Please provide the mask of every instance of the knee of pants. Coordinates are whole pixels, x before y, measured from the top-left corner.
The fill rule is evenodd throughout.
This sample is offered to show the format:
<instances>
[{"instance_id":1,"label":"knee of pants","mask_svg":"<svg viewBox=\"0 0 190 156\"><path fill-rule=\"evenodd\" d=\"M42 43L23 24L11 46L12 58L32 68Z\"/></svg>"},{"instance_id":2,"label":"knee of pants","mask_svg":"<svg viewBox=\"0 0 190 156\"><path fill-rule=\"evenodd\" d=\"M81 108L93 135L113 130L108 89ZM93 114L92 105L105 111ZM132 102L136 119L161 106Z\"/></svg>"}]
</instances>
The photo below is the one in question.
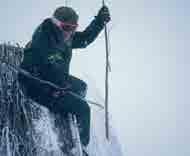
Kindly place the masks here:
<instances>
[{"instance_id":1,"label":"knee of pants","mask_svg":"<svg viewBox=\"0 0 190 156\"><path fill-rule=\"evenodd\" d=\"M88 87L87 88L87 83L82 80L80 81L81 85L80 83L81 90L86 91Z\"/></svg>"},{"instance_id":2,"label":"knee of pants","mask_svg":"<svg viewBox=\"0 0 190 156\"><path fill-rule=\"evenodd\" d=\"M90 108L88 104L88 103L85 102L81 104L79 109L80 109L82 117L84 114L86 116L90 116Z\"/></svg>"},{"instance_id":3,"label":"knee of pants","mask_svg":"<svg viewBox=\"0 0 190 156\"><path fill-rule=\"evenodd\" d=\"M87 102L85 105L85 113L86 111L89 115L90 113L90 107Z\"/></svg>"},{"instance_id":4,"label":"knee of pants","mask_svg":"<svg viewBox=\"0 0 190 156\"><path fill-rule=\"evenodd\" d=\"M88 87L87 88L87 84L83 81L81 81L80 90L79 95L80 93L80 96L84 98L86 96Z\"/></svg>"}]
</instances>

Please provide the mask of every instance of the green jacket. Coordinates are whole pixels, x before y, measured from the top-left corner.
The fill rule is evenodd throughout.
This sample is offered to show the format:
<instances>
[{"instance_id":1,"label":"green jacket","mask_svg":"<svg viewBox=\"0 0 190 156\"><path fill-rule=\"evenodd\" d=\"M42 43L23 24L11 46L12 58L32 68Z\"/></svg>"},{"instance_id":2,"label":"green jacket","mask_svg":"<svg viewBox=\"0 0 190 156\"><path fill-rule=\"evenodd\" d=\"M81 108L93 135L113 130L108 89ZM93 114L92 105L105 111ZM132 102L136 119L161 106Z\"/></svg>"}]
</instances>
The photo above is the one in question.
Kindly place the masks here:
<instances>
[{"instance_id":1,"label":"green jacket","mask_svg":"<svg viewBox=\"0 0 190 156\"><path fill-rule=\"evenodd\" d=\"M61 35L61 31L57 26L53 24L50 18L48 18L43 21L36 30L33 35L32 40L30 46L25 48L24 53L24 59L21 65L21 67L25 69L34 74L36 74L43 70L43 69L48 67L46 66L49 64L55 65L53 64L61 64L62 70L64 73L69 74L69 69L70 63L72 56L72 49L79 48L84 48L94 41L105 25L97 19L95 18L90 24L84 31L80 32L77 31L74 35L71 42L67 45L64 41L63 35Z\"/></svg>"}]
</instances>

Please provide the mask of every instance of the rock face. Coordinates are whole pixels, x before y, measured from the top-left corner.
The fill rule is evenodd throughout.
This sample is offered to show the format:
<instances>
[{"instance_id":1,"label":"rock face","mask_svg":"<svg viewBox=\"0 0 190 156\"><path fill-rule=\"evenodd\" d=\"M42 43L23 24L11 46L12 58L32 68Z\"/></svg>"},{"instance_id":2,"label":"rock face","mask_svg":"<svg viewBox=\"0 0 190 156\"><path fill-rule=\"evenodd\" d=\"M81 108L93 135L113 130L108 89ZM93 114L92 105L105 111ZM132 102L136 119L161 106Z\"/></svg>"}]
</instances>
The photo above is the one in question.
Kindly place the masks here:
<instances>
[{"instance_id":1,"label":"rock face","mask_svg":"<svg viewBox=\"0 0 190 156\"><path fill-rule=\"evenodd\" d=\"M2 62L1 60L5 60L7 62L16 66L19 66L22 60L23 56L23 49L17 46L5 45L0 45L0 152L0 156L82 156L80 142L78 135L76 134L78 131L76 123L71 122L71 118L62 117L57 114L53 114L45 107L41 106L25 96L20 89L17 79L17 71L10 69L8 65ZM98 108L94 106L95 107L91 107L91 112L92 114L90 143L87 149L89 156L122 156L121 146L118 141L117 136L114 130L113 126L110 126L110 141L107 141L105 135L105 125L104 110Z\"/></svg>"},{"instance_id":2,"label":"rock face","mask_svg":"<svg viewBox=\"0 0 190 156\"><path fill-rule=\"evenodd\" d=\"M67 119L62 117L58 115L53 114L43 107L24 96L24 95L19 88L19 85L17 79L17 72L12 70L4 63L0 61L0 156L66 156L72 156L71 150L74 145L70 128L70 125ZM17 46L5 45L0 45L0 59L5 60L14 65L18 67L21 62L23 57L23 49Z\"/></svg>"}]
</instances>

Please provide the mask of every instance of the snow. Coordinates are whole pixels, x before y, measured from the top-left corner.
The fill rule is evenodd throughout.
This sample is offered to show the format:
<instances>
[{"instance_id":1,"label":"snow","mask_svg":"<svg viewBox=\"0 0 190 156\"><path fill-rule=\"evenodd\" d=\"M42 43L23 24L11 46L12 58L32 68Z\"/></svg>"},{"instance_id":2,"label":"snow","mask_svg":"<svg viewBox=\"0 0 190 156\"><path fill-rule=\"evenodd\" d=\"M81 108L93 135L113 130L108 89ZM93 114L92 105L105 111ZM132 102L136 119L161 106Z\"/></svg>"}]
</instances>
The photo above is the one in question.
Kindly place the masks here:
<instances>
[{"instance_id":1,"label":"snow","mask_svg":"<svg viewBox=\"0 0 190 156\"><path fill-rule=\"evenodd\" d=\"M120 145L117 138L117 134L115 132L114 127L115 126L110 124L109 128L109 142L106 138L105 129L105 118L104 111L98 109L100 108L94 108L92 109L92 113L91 132L91 140L88 148L89 150L89 155L92 156L122 156L121 146Z\"/></svg>"},{"instance_id":2,"label":"snow","mask_svg":"<svg viewBox=\"0 0 190 156\"><path fill-rule=\"evenodd\" d=\"M2 107L1 113L5 113L4 119L6 120L5 124L3 118L0 119L1 129L2 134L0 134L0 156L15 156L17 152L17 154L22 155L19 150L19 146L21 145L32 151L31 149L37 149L36 153L25 153L26 156L65 156L61 149L60 135L58 131L63 131L67 129L62 129L62 125L56 126L54 122L56 117L46 108L30 100L26 100L23 95L21 96L19 91L14 88L13 84L15 72L11 71L7 68L1 63L0 66L0 96L2 93L0 107ZM110 116L110 124L109 126L110 130L110 137L109 142L105 136L105 119L104 110L94 105L91 105L91 131L90 142L87 149L89 156L122 156L121 147L118 141L116 132L115 132L113 123ZM93 99L97 99L98 94L96 93L97 89L92 89L93 94L92 95ZM19 115L24 113L27 123L25 123L21 120ZM19 130L20 126L25 126L29 128L27 132L23 129L17 132L17 128ZM9 109L13 107L15 105L15 114L6 113L10 111ZM16 94L17 99L15 101L13 99L12 93ZM14 125L9 119L13 116L14 118ZM30 138L29 140L20 141L24 138ZM3 87L4 84L6 87L6 91ZM11 94L2 94L6 92ZM19 123L21 125L16 125L15 123ZM22 111L17 108L21 108L22 106ZM5 99L10 99L6 102ZM31 119L32 122L27 122ZM61 132L61 136L65 139L62 134ZM21 99L18 100L19 96ZM31 137L33 142L31 142ZM20 134L23 133L23 136ZM12 55L9 57L13 57ZM15 92L11 92L14 90ZM14 101L13 103L10 101ZM3 107L7 106L7 108ZM101 96L98 97L101 98Z\"/></svg>"}]
</instances>

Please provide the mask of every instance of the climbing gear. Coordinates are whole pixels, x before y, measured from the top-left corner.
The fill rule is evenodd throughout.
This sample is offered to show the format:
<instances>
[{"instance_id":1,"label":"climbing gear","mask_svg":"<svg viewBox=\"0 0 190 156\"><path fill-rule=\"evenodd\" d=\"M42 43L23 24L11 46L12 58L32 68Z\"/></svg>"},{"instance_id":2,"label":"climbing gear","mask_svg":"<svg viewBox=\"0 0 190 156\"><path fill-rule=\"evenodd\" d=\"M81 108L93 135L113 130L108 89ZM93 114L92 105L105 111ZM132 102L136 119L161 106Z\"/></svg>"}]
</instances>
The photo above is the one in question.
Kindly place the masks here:
<instances>
[{"instance_id":1,"label":"climbing gear","mask_svg":"<svg viewBox=\"0 0 190 156\"><path fill-rule=\"evenodd\" d=\"M105 26L111 19L108 7L104 5L103 5L101 9L99 11L97 16L96 17L96 18L99 22L104 24Z\"/></svg>"},{"instance_id":2,"label":"climbing gear","mask_svg":"<svg viewBox=\"0 0 190 156\"><path fill-rule=\"evenodd\" d=\"M107 140L109 140L109 110L108 106L109 100L109 76L110 68L109 53L110 53L109 50L108 39L109 41L108 34L108 29L106 24L107 24L105 19L104 23L105 21L105 30L104 28L105 39L106 55L106 62L105 77L105 131ZM107 7L105 5L105 1L103 0L102 1L103 8Z\"/></svg>"},{"instance_id":3,"label":"climbing gear","mask_svg":"<svg viewBox=\"0 0 190 156\"><path fill-rule=\"evenodd\" d=\"M78 26L78 24L73 24L65 22L61 22L61 28L65 31L75 31Z\"/></svg>"},{"instance_id":4,"label":"climbing gear","mask_svg":"<svg viewBox=\"0 0 190 156\"><path fill-rule=\"evenodd\" d=\"M77 23L73 23L65 22L59 20L54 17L51 18L53 22L54 23L61 29L65 31L75 31L78 26L78 24Z\"/></svg>"}]
</instances>

